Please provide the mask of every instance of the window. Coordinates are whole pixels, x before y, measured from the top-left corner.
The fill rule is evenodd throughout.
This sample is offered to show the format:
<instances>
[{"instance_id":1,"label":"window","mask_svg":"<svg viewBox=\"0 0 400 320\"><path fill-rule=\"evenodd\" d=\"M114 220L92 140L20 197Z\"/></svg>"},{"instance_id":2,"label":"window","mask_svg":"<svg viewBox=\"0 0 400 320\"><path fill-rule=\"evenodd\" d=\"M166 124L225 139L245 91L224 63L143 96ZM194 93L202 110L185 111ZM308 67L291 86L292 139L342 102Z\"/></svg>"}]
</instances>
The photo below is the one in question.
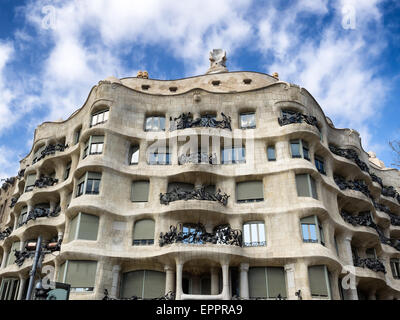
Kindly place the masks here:
<instances>
[{"instance_id":1,"label":"window","mask_svg":"<svg viewBox=\"0 0 400 320\"><path fill-rule=\"evenodd\" d=\"M41 146L43 147L38 148L36 152L34 153L34 157L32 163L33 164L35 164L41 156L42 154L42 150L43 152L46 148L46 145Z\"/></svg>"},{"instance_id":2,"label":"window","mask_svg":"<svg viewBox=\"0 0 400 320\"><path fill-rule=\"evenodd\" d=\"M20 249L20 243L18 240L17 242L13 242L13 243L10 249L8 257L7 266L8 266L14 263L16 259L15 254L14 255L15 250L19 251Z\"/></svg>"},{"instance_id":3,"label":"window","mask_svg":"<svg viewBox=\"0 0 400 320\"><path fill-rule=\"evenodd\" d=\"M19 289L19 279L15 278L4 278L2 282L0 288L0 300L9 300L7 301L13 300L17 300Z\"/></svg>"},{"instance_id":4,"label":"window","mask_svg":"<svg viewBox=\"0 0 400 320\"><path fill-rule=\"evenodd\" d=\"M25 192L29 192L33 190L35 186L36 176L36 174L31 174L27 176L25 186Z\"/></svg>"},{"instance_id":5,"label":"window","mask_svg":"<svg viewBox=\"0 0 400 320\"><path fill-rule=\"evenodd\" d=\"M300 174L296 175L296 183L297 193L299 197L313 197L314 199L318 199L318 195L317 194L315 180L308 174Z\"/></svg>"},{"instance_id":6,"label":"window","mask_svg":"<svg viewBox=\"0 0 400 320\"><path fill-rule=\"evenodd\" d=\"M101 173L92 172L88 172L82 176L78 181L77 184L76 197L77 197L85 193L86 194L99 194L100 183L101 179Z\"/></svg>"},{"instance_id":7,"label":"window","mask_svg":"<svg viewBox=\"0 0 400 320\"><path fill-rule=\"evenodd\" d=\"M176 187L177 188L181 191L192 192L190 191L194 190L194 185L189 183L175 182L169 182L167 191L169 193L175 191Z\"/></svg>"},{"instance_id":8,"label":"window","mask_svg":"<svg viewBox=\"0 0 400 320\"><path fill-rule=\"evenodd\" d=\"M302 232L303 242L312 243L319 243L323 245L325 245L325 241L324 236L322 225L317 217L318 216L310 216L301 219L301 226Z\"/></svg>"},{"instance_id":9,"label":"window","mask_svg":"<svg viewBox=\"0 0 400 320\"><path fill-rule=\"evenodd\" d=\"M250 267L248 273L249 291L249 295L251 299L259 298L270 299L275 299L279 296L283 298L287 297L285 277L285 272L283 267Z\"/></svg>"},{"instance_id":10,"label":"window","mask_svg":"<svg viewBox=\"0 0 400 320\"><path fill-rule=\"evenodd\" d=\"M243 129L252 129L256 128L256 124L255 113L245 113L240 115L240 128Z\"/></svg>"},{"instance_id":11,"label":"window","mask_svg":"<svg viewBox=\"0 0 400 320\"><path fill-rule=\"evenodd\" d=\"M315 156L315 165L318 171L322 174L326 175L325 168L325 166L324 159L318 156Z\"/></svg>"},{"instance_id":12,"label":"window","mask_svg":"<svg viewBox=\"0 0 400 320\"><path fill-rule=\"evenodd\" d=\"M90 292L94 290L96 274L97 266L97 261L84 261L72 260L68 260L63 264L61 266L58 275L58 282L71 284L71 291L76 292Z\"/></svg>"},{"instance_id":13,"label":"window","mask_svg":"<svg viewBox=\"0 0 400 320\"><path fill-rule=\"evenodd\" d=\"M26 206L22 208L18 221L18 227L20 227L26 222L28 214L27 210L28 210L27 206Z\"/></svg>"},{"instance_id":14,"label":"window","mask_svg":"<svg viewBox=\"0 0 400 320\"><path fill-rule=\"evenodd\" d=\"M83 154L83 160L88 154L89 151L89 155L93 155L100 154L103 152L104 138L104 136L91 136L86 143L85 146Z\"/></svg>"},{"instance_id":15,"label":"window","mask_svg":"<svg viewBox=\"0 0 400 320\"><path fill-rule=\"evenodd\" d=\"M70 173L71 167L72 162L69 162L66 167L65 173L64 176L64 181L68 179Z\"/></svg>"},{"instance_id":16,"label":"window","mask_svg":"<svg viewBox=\"0 0 400 320\"><path fill-rule=\"evenodd\" d=\"M141 270L137 271L129 272L123 274L122 279L121 290L120 294L121 298L130 298L134 296L143 299L152 299L164 296L165 292L165 273L156 271L148 270Z\"/></svg>"},{"instance_id":17,"label":"window","mask_svg":"<svg viewBox=\"0 0 400 320\"><path fill-rule=\"evenodd\" d=\"M78 240L90 240L95 241L97 240L99 223L99 217L97 216L79 212L76 217L71 220L69 235L69 241Z\"/></svg>"},{"instance_id":18,"label":"window","mask_svg":"<svg viewBox=\"0 0 400 320\"><path fill-rule=\"evenodd\" d=\"M265 246L266 244L265 233L265 227L264 222L249 222L244 224L243 229L243 242L244 246Z\"/></svg>"},{"instance_id":19,"label":"window","mask_svg":"<svg viewBox=\"0 0 400 320\"><path fill-rule=\"evenodd\" d=\"M292 158L303 158L310 161L309 150L308 143L302 140L294 140L290 142Z\"/></svg>"},{"instance_id":20,"label":"window","mask_svg":"<svg viewBox=\"0 0 400 320\"><path fill-rule=\"evenodd\" d=\"M148 201L149 189L149 181L134 181L132 183L131 198L132 202L146 202Z\"/></svg>"},{"instance_id":21,"label":"window","mask_svg":"<svg viewBox=\"0 0 400 320\"><path fill-rule=\"evenodd\" d=\"M81 132L81 128L80 128L76 130L74 134L74 138L73 142L74 140L74 144L75 146L78 142L79 143L80 136Z\"/></svg>"},{"instance_id":22,"label":"window","mask_svg":"<svg viewBox=\"0 0 400 320\"><path fill-rule=\"evenodd\" d=\"M144 219L146 220L140 220L136 222L134 226L133 239L133 245L153 245L154 243L155 222L153 220L149 219Z\"/></svg>"},{"instance_id":23,"label":"window","mask_svg":"<svg viewBox=\"0 0 400 320\"><path fill-rule=\"evenodd\" d=\"M135 165L139 163L139 155L140 149L139 145L134 145L130 147L129 156L129 164L131 165Z\"/></svg>"},{"instance_id":24,"label":"window","mask_svg":"<svg viewBox=\"0 0 400 320\"><path fill-rule=\"evenodd\" d=\"M107 109L105 110L104 110L94 113L91 118L91 127L95 126L99 124L105 123L108 120L109 116L109 110Z\"/></svg>"},{"instance_id":25,"label":"window","mask_svg":"<svg viewBox=\"0 0 400 320\"><path fill-rule=\"evenodd\" d=\"M276 161L276 156L275 147L273 146L268 146L267 149L267 155L268 161Z\"/></svg>"},{"instance_id":26,"label":"window","mask_svg":"<svg viewBox=\"0 0 400 320\"><path fill-rule=\"evenodd\" d=\"M165 151L157 150L156 152L152 153L149 154L149 164L152 165L170 165L171 163L171 155L169 152L169 148L167 147Z\"/></svg>"},{"instance_id":27,"label":"window","mask_svg":"<svg viewBox=\"0 0 400 320\"><path fill-rule=\"evenodd\" d=\"M319 266L311 266L308 268L308 272L310 288L311 293L312 297L331 298L330 279L328 269L324 264Z\"/></svg>"},{"instance_id":28,"label":"window","mask_svg":"<svg viewBox=\"0 0 400 320\"><path fill-rule=\"evenodd\" d=\"M392 269L392 274L394 279L400 279L400 259L391 259L390 261L391 271Z\"/></svg>"},{"instance_id":29,"label":"window","mask_svg":"<svg viewBox=\"0 0 400 320\"><path fill-rule=\"evenodd\" d=\"M146 118L145 127L145 131L165 131L165 117L159 116L151 116L153 117L148 117Z\"/></svg>"},{"instance_id":30,"label":"window","mask_svg":"<svg viewBox=\"0 0 400 320\"><path fill-rule=\"evenodd\" d=\"M336 251L338 257L340 257L339 252L338 243L337 242L337 238L335 234L334 239L334 243Z\"/></svg>"},{"instance_id":31,"label":"window","mask_svg":"<svg viewBox=\"0 0 400 320\"><path fill-rule=\"evenodd\" d=\"M236 198L238 203L251 202L257 202L262 201L264 200L263 183L262 181L244 181L246 182L241 182L237 183L236 188Z\"/></svg>"},{"instance_id":32,"label":"window","mask_svg":"<svg viewBox=\"0 0 400 320\"><path fill-rule=\"evenodd\" d=\"M201 244L203 244L203 241L199 240L201 235L202 235L203 231L196 226L197 225L191 224L184 224L182 230L184 238L186 235L186 239L183 240L182 243Z\"/></svg>"},{"instance_id":33,"label":"window","mask_svg":"<svg viewBox=\"0 0 400 320\"><path fill-rule=\"evenodd\" d=\"M367 249L366 250L366 258L372 259L376 259L376 252L374 248L369 248Z\"/></svg>"},{"instance_id":34,"label":"window","mask_svg":"<svg viewBox=\"0 0 400 320\"><path fill-rule=\"evenodd\" d=\"M245 163L246 161L246 151L245 147L229 147L223 149L221 159L222 164L232 164Z\"/></svg>"}]
</instances>

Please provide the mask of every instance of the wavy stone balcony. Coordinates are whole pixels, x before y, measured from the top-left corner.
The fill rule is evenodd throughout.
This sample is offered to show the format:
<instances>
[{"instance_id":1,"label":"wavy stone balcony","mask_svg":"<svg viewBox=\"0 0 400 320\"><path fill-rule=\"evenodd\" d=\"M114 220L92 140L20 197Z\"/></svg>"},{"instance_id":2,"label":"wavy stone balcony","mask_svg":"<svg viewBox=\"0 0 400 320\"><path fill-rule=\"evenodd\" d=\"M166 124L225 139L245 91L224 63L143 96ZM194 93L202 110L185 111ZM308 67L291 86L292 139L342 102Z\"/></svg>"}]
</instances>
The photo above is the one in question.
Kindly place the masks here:
<instances>
[{"instance_id":1,"label":"wavy stone balcony","mask_svg":"<svg viewBox=\"0 0 400 320\"><path fill-rule=\"evenodd\" d=\"M0 233L0 240L4 240L12 233L12 229L9 227L6 228L6 229L1 232Z\"/></svg>"}]
</instances>

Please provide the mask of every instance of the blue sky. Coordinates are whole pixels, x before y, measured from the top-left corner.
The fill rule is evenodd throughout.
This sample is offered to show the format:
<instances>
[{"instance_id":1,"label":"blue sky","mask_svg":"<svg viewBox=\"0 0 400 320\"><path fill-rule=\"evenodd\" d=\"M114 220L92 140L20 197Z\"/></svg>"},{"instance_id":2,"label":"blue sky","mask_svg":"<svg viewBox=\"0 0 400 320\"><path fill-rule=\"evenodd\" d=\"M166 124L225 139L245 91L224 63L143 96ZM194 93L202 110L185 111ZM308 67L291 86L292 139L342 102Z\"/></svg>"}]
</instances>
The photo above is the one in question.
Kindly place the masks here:
<instances>
[{"instance_id":1,"label":"blue sky","mask_svg":"<svg viewBox=\"0 0 400 320\"><path fill-rule=\"evenodd\" d=\"M203 0L174 1L164 0L136 1L132 0L51 0L0 0L0 179L17 174L19 162L31 149L34 129L42 122L65 119L83 104L92 86L111 75L122 78L136 75L137 70L147 70L153 79L174 79L203 74L209 66L208 53L212 48L224 48L228 55L228 67L230 71L243 70L269 73L278 72L281 79L305 87L315 98L337 127L350 127L360 132L365 151L373 150L389 167L395 157L388 144L389 140L400 139L399 111L400 89L400 5L398 1L368 0L303 0L299 1Z\"/></svg>"}]
</instances>

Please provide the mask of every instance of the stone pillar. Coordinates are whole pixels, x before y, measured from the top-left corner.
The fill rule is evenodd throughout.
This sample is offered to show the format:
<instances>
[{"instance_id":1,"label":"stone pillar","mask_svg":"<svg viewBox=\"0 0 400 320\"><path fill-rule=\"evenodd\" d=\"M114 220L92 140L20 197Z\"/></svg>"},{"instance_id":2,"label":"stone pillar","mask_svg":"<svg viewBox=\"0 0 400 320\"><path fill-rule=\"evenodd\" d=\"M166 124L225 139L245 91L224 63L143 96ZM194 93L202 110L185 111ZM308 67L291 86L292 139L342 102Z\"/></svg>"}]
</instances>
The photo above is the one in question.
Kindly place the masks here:
<instances>
[{"instance_id":1,"label":"stone pillar","mask_svg":"<svg viewBox=\"0 0 400 320\"><path fill-rule=\"evenodd\" d=\"M20 276L20 282L19 289L18 293L17 300L23 300L26 298L23 295L24 290L27 280L27 278L22 278L24 277Z\"/></svg>"},{"instance_id":2,"label":"stone pillar","mask_svg":"<svg viewBox=\"0 0 400 320\"><path fill-rule=\"evenodd\" d=\"M215 295L219 294L219 281L218 268L213 267L212 269L211 267L211 295Z\"/></svg>"},{"instance_id":3,"label":"stone pillar","mask_svg":"<svg viewBox=\"0 0 400 320\"><path fill-rule=\"evenodd\" d=\"M340 294L339 289L340 291L339 284L339 280L338 282L340 271L341 270L337 270L333 272L331 272L331 299L334 300L341 300Z\"/></svg>"},{"instance_id":4,"label":"stone pillar","mask_svg":"<svg viewBox=\"0 0 400 320\"><path fill-rule=\"evenodd\" d=\"M2 269L6 267L7 262L9 254L9 250L11 249L6 250L5 248L4 250L3 258L2 260L1 267Z\"/></svg>"},{"instance_id":5,"label":"stone pillar","mask_svg":"<svg viewBox=\"0 0 400 320\"><path fill-rule=\"evenodd\" d=\"M174 271L172 267L167 265L167 266L164 267L164 270L166 274L165 293L166 294L170 292L175 292L175 286L174 281L175 283Z\"/></svg>"},{"instance_id":6,"label":"stone pillar","mask_svg":"<svg viewBox=\"0 0 400 320\"><path fill-rule=\"evenodd\" d=\"M298 260L295 265L295 275L296 291L301 290L301 295L303 300L310 300L312 299L311 294L309 283L308 270L308 265L305 261L301 260Z\"/></svg>"},{"instance_id":7,"label":"stone pillar","mask_svg":"<svg viewBox=\"0 0 400 320\"><path fill-rule=\"evenodd\" d=\"M286 264L284 267L286 275L287 290L287 299L290 300L296 300L298 299L296 295L295 275L294 270L295 272L295 264Z\"/></svg>"},{"instance_id":8,"label":"stone pillar","mask_svg":"<svg viewBox=\"0 0 400 320\"><path fill-rule=\"evenodd\" d=\"M112 271L112 282L110 296L113 298L117 298L119 289L120 278L121 274L121 266L117 264L113 266Z\"/></svg>"},{"instance_id":9,"label":"stone pillar","mask_svg":"<svg viewBox=\"0 0 400 320\"><path fill-rule=\"evenodd\" d=\"M241 263L239 267L240 273L240 297L243 299L249 299L249 291L248 276L249 264L247 263Z\"/></svg>"},{"instance_id":10,"label":"stone pillar","mask_svg":"<svg viewBox=\"0 0 400 320\"><path fill-rule=\"evenodd\" d=\"M355 272L354 264L352 256L351 243L352 237L350 236L345 236L342 241L343 245L343 249L342 251L343 255L343 259L346 265L348 270ZM347 289L343 288L344 299L347 300L358 300L358 296L356 286L356 278L354 274L350 274L347 270L344 271L348 274L344 277L346 277L347 283L350 287ZM343 278L340 284L341 285L343 286L344 279Z\"/></svg>"},{"instance_id":11,"label":"stone pillar","mask_svg":"<svg viewBox=\"0 0 400 320\"><path fill-rule=\"evenodd\" d=\"M223 286L222 290L223 300L229 300L231 299L229 287L229 263L226 262L222 264L222 270Z\"/></svg>"},{"instance_id":12,"label":"stone pillar","mask_svg":"<svg viewBox=\"0 0 400 320\"><path fill-rule=\"evenodd\" d=\"M176 265L176 300L181 300L182 290L182 281L183 263L181 262L177 262Z\"/></svg>"}]
</instances>

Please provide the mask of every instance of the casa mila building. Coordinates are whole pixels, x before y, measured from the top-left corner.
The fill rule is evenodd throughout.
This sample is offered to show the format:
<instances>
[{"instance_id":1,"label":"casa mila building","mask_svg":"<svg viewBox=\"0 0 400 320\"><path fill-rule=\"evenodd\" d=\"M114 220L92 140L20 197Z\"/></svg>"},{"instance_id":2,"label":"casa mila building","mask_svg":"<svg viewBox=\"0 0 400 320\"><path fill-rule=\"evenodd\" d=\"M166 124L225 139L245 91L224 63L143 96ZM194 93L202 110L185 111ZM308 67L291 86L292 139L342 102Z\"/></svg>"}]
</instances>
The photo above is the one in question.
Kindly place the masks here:
<instances>
[{"instance_id":1,"label":"casa mila building","mask_svg":"<svg viewBox=\"0 0 400 320\"><path fill-rule=\"evenodd\" d=\"M226 52L214 49L210 54L210 69L203 75L176 80L154 80L145 72L139 72L137 77L118 79L112 76L94 86L83 106L64 121L42 123L36 130L31 151L20 163L19 175L5 180L0 192L0 300L24 300L27 296L30 273L38 246L41 251L33 296L37 297L45 291L42 287L43 279L70 285L69 300L127 299L226 300L232 299L345 300L394 300L400 298L400 176L398 170L388 168L372 153L364 152L358 131L336 128L310 93L297 85L280 80L277 72L273 76L256 72L229 72L226 67Z\"/></svg>"}]
</instances>

